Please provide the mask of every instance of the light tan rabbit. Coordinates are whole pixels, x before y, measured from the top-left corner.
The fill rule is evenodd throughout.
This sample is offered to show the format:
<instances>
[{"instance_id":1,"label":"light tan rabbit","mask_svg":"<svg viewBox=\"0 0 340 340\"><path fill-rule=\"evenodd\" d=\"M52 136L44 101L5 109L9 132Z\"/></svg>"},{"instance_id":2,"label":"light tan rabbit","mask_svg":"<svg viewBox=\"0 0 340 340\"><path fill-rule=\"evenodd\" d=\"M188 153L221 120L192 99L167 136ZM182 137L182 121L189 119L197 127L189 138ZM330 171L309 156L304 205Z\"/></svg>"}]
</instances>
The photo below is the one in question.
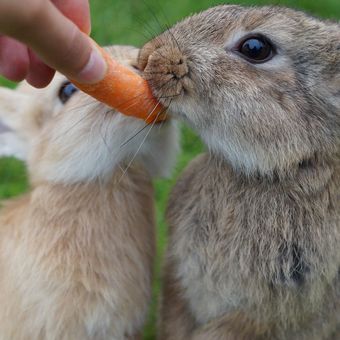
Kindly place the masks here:
<instances>
[{"instance_id":1,"label":"light tan rabbit","mask_svg":"<svg viewBox=\"0 0 340 340\"><path fill-rule=\"evenodd\" d=\"M32 340L139 339L145 318L150 297L153 258L155 254L155 230L153 192L151 177L155 175L165 175L169 170L175 156L177 146L176 126L170 121L152 128L140 120L124 116L80 92L61 75L57 75L50 86L42 90L34 89L25 83L16 90L0 89L1 140L3 153L14 154L27 160L32 188L28 194L5 204L1 211L0 220L0 340ZM138 50L131 47L114 47L109 50L115 58L128 65L135 63ZM134 135L132 142L125 142Z\"/></svg>"},{"instance_id":2,"label":"light tan rabbit","mask_svg":"<svg viewBox=\"0 0 340 340\"><path fill-rule=\"evenodd\" d=\"M170 227L170 240L166 262L160 339L189 340L237 340L273 339L302 340L340 339L340 27L337 23L324 22L297 11L278 7L246 8L235 6L219 6L188 18L145 45L140 54L139 66L150 83L154 92L165 105L170 105L173 114L196 129L209 148L211 154L201 156L192 162L177 183L171 195L167 214Z\"/></svg>"}]
</instances>

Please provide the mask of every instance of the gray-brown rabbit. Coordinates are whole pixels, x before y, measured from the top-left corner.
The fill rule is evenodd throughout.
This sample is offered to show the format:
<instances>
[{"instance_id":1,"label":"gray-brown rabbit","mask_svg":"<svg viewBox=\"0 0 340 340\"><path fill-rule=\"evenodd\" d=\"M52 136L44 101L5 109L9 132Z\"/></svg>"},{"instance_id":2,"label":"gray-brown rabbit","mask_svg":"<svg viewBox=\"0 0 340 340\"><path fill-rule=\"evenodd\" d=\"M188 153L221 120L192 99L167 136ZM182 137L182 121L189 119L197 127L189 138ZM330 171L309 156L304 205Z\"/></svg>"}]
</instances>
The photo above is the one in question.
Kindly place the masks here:
<instances>
[{"instance_id":1,"label":"gray-brown rabbit","mask_svg":"<svg viewBox=\"0 0 340 340\"><path fill-rule=\"evenodd\" d=\"M224 5L213 8L184 20L145 45L139 56L139 66L150 83L154 93L166 105L170 105L173 115L186 122L198 132L211 152L199 157L191 163L177 183L171 195L167 215L170 227L170 238L166 261L160 339L174 340L273 339L301 340L340 339L340 27L336 23L324 22L297 11L278 7L248 8Z\"/></svg>"}]
</instances>

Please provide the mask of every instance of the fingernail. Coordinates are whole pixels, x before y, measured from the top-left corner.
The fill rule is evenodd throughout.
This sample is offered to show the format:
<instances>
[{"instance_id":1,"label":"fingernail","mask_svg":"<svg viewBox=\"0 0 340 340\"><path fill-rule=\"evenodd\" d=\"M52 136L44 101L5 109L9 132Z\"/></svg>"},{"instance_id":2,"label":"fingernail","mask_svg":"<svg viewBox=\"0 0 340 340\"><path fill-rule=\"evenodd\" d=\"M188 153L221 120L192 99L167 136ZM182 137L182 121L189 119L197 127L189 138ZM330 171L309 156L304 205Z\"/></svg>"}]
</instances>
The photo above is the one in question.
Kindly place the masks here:
<instances>
[{"instance_id":1,"label":"fingernail","mask_svg":"<svg viewBox=\"0 0 340 340\"><path fill-rule=\"evenodd\" d=\"M104 59L100 53L96 48L93 48L88 62L79 74L78 73L77 81L82 83L89 84L97 83L103 79L106 73L107 69L107 65Z\"/></svg>"}]
</instances>

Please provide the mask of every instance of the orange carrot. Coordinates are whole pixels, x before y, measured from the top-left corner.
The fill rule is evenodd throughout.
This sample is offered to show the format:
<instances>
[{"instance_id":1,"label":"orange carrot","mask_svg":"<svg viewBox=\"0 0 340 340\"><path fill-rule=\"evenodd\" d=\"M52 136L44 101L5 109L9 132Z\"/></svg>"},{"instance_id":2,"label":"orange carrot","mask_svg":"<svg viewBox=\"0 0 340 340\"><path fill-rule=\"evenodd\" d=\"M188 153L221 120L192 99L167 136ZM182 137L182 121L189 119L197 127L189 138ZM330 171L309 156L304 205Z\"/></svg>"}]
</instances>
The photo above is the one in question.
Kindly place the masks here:
<instances>
[{"instance_id":1,"label":"orange carrot","mask_svg":"<svg viewBox=\"0 0 340 340\"><path fill-rule=\"evenodd\" d=\"M122 113L129 116L133 116L145 120L148 124L157 121L165 120L164 108L154 97L146 80L130 69L120 64L116 61L102 48L98 47L107 63L107 72L103 80L94 84L81 84L72 80L73 83L81 90L89 95Z\"/></svg>"}]
</instances>

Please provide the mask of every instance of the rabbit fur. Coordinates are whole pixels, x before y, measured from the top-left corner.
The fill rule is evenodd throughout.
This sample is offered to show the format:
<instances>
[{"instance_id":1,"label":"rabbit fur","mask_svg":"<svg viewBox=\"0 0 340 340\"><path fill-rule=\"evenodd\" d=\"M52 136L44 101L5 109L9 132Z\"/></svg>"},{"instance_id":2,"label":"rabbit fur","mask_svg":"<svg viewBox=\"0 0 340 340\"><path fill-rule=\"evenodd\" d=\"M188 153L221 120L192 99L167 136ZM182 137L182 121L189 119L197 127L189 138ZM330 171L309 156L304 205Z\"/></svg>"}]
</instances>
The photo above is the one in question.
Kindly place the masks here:
<instances>
[{"instance_id":1,"label":"rabbit fur","mask_svg":"<svg viewBox=\"0 0 340 340\"><path fill-rule=\"evenodd\" d=\"M80 92L75 92L64 104L58 96L66 79L59 73L47 88L38 90L23 82L16 90L0 88L1 151L3 155L13 155L26 160L32 188L27 194L3 204L0 216L0 340L29 340L140 339L147 312L151 291L152 265L155 254L155 228L153 190L151 180L152 176L165 175L169 172L177 151L177 132L175 122L169 121L157 127L146 127L144 122L121 114ZM108 48L113 57L131 68L136 62L138 49L124 45ZM130 144L125 141L142 129Z\"/></svg>"},{"instance_id":2,"label":"rabbit fur","mask_svg":"<svg viewBox=\"0 0 340 340\"><path fill-rule=\"evenodd\" d=\"M340 27L338 23L320 20L298 11L277 7L247 7L222 5L188 17L146 44L141 50L138 63L154 93L164 105L170 105L172 115L185 122L197 131L210 151L191 162L173 189L168 205L169 241L165 263L160 339L222 340L289 339L303 340L340 339ZM272 58L263 63L252 63L241 55L239 47L246 37L265 36L275 48Z\"/></svg>"}]
</instances>

